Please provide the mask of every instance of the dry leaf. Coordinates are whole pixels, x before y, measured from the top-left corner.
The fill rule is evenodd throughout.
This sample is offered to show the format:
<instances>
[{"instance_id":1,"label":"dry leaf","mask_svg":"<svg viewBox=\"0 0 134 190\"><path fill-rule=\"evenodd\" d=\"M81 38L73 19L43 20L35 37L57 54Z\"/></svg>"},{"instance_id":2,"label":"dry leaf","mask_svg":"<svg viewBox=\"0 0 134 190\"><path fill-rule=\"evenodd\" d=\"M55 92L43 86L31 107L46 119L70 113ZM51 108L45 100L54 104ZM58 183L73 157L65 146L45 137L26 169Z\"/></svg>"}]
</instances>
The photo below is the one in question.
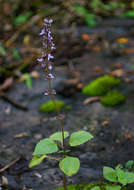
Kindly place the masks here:
<instances>
[{"instance_id":1,"label":"dry leaf","mask_svg":"<svg viewBox=\"0 0 134 190\"><path fill-rule=\"evenodd\" d=\"M7 186L8 184L8 179L4 176L1 177L2 180L1 185L3 186Z\"/></svg>"},{"instance_id":2,"label":"dry leaf","mask_svg":"<svg viewBox=\"0 0 134 190\"><path fill-rule=\"evenodd\" d=\"M132 81L132 79L126 78L123 80L127 83L133 82Z\"/></svg>"},{"instance_id":3,"label":"dry leaf","mask_svg":"<svg viewBox=\"0 0 134 190\"><path fill-rule=\"evenodd\" d=\"M76 87L78 88L76 89L81 89L85 86L84 85L83 83L79 83L79 85L78 83Z\"/></svg>"},{"instance_id":4,"label":"dry leaf","mask_svg":"<svg viewBox=\"0 0 134 190\"><path fill-rule=\"evenodd\" d=\"M101 124L102 126L106 126L110 123L109 122L108 120L104 120Z\"/></svg>"},{"instance_id":5,"label":"dry leaf","mask_svg":"<svg viewBox=\"0 0 134 190\"><path fill-rule=\"evenodd\" d=\"M96 45L92 47L92 50L98 52L102 51L101 50L101 48L97 45Z\"/></svg>"},{"instance_id":6,"label":"dry leaf","mask_svg":"<svg viewBox=\"0 0 134 190\"><path fill-rule=\"evenodd\" d=\"M100 100L100 97L90 97L86 99L85 99L83 103L85 105L96 101Z\"/></svg>"},{"instance_id":7,"label":"dry leaf","mask_svg":"<svg viewBox=\"0 0 134 190\"><path fill-rule=\"evenodd\" d=\"M127 49L127 48L123 50L122 53L126 54L133 53L134 53L134 48Z\"/></svg>"},{"instance_id":8,"label":"dry leaf","mask_svg":"<svg viewBox=\"0 0 134 190\"><path fill-rule=\"evenodd\" d=\"M128 38L123 37L121 38L120 38L116 40L118 44L119 43L124 44L128 43Z\"/></svg>"},{"instance_id":9,"label":"dry leaf","mask_svg":"<svg viewBox=\"0 0 134 190\"><path fill-rule=\"evenodd\" d=\"M28 136L28 133L24 132L19 134L18 134L13 137L17 139L20 138L24 138Z\"/></svg>"},{"instance_id":10,"label":"dry leaf","mask_svg":"<svg viewBox=\"0 0 134 190\"><path fill-rule=\"evenodd\" d=\"M88 41L90 39L88 34L82 34L82 39L86 41Z\"/></svg>"},{"instance_id":11,"label":"dry leaf","mask_svg":"<svg viewBox=\"0 0 134 190\"><path fill-rule=\"evenodd\" d=\"M101 68L102 67L96 66L95 68L95 72L100 74L101 73L103 72Z\"/></svg>"},{"instance_id":12,"label":"dry leaf","mask_svg":"<svg viewBox=\"0 0 134 190\"><path fill-rule=\"evenodd\" d=\"M5 90L11 86L13 82L13 77L9 77L11 78L7 78L1 86L0 84L0 91L3 90Z\"/></svg>"},{"instance_id":13,"label":"dry leaf","mask_svg":"<svg viewBox=\"0 0 134 190\"><path fill-rule=\"evenodd\" d=\"M36 78L40 78L40 76L39 72L35 71L32 71L30 74L31 77Z\"/></svg>"},{"instance_id":14,"label":"dry leaf","mask_svg":"<svg viewBox=\"0 0 134 190\"><path fill-rule=\"evenodd\" d=\"M124 76L125 72L124 73L123 69L119 69L115 70L109 73L112 75L118 77L120 77Z\"/></svg>"}]
</instances>

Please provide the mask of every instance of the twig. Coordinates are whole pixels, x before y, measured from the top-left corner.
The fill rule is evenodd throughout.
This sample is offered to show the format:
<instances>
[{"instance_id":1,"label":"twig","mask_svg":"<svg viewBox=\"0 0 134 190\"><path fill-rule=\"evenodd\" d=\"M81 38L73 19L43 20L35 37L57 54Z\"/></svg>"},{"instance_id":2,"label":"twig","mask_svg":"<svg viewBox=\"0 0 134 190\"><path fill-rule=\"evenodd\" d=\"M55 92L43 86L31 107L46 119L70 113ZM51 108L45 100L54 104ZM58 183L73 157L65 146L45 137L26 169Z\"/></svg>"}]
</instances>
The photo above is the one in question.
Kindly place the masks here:
<instances>
[{"instance_id":1,"label":"twig","mask_svg":"<svg viewBox=\"0 0 134 190\"><path fill-rule=\"evenodd\" d=\"M21 157L17 157L17 158L2 168L0 169L0 173L4 172L6 170L12 166L21 159L19 158Z\"/></svg>"},{"instance_id":2,"label":"twig","mask_svg":"<svg viewBox=\"0 0 134 190\"><path fill-rule=\"evenodd\" d=\"M15 107L25 111L26 111L29 109L25 106L21 105L9 97L3 92L0 92L0 94L1 98L2 98L11 104Z\"/></svg>"},{"instance_id":3,"label":"twig","mask_svg":"<svg viewBox=\"0 0 134 190\"><path fill-rule=\"evenodd\" d=\"M37 21L43 17L39 15L36 15L34 16L26 23L22 26L20 27L19 28L11 38L6 41L5 45L8 49L9 45L10 47L12 43L17 39L18 35L22 32L28 27L36 23L37 22L39 22Z\"/></svg>"}]
</instances>

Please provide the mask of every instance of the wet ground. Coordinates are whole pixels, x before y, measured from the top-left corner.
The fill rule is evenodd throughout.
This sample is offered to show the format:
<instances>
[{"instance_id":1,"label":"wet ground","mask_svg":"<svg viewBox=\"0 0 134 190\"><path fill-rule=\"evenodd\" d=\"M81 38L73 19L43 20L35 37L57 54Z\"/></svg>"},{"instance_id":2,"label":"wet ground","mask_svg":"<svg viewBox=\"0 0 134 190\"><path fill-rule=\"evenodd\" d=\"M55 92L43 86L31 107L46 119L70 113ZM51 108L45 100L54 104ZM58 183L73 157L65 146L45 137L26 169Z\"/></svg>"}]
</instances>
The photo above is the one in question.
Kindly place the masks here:
<instances>
[{"instance_id":1,"label":"wet ground","mask_svg":"<svg viewBox=\"0 0 134 190\"><path fill-rule=\"evenodd\" d=\"M57 98L66 102L67 104L72 106L72 110L64 112L65 117L64 122L64 129L70 132L84 129L91 132L95 138L85 145L80 146L72 150L71 155L76 155L80 158L81 166L79 173L71 178L68 178L68 183L88 183L100 180L102 179L102 170L103 166L114 166L119 163L124 163L129 160L132 160L134 156L134 112L134 85L134 77L133 73L134 55L133 51L127 51L132 49L134 43L133 30L133 26L120 26L106 25L106 26L93 29L83 27L78 29L72 28L73 29L59 30L57 33L57 46L55 62L55 69L54 73L56 77L53 83L53 87L57 92ZM16 162L0 173L0 175L6 177L8 181L8 190L51 190L62 185L62 175L58 168L58 164L56 161L46 160L40 166L30 169L28 167L35 145L39 140L48 136L59 129L58 123L55 119L55 114L40 113L39 109L40 105L50 99L42 94L47 87L47 84L42 77L33 80L32 88L28 89L24 83L14 82L13 86L6 92L9 96L22 105L26 106L28 110L24 111L11 105L3 99L0 100L1 109L0 116L0 140L1 144L0 155L0 169L14 161ZM101 75L117 70L118 69L123 70L123 74L120 74L121 84L118 88L127 98L124 104L111 108L105 107L97 101L90 104L84 105L83 102L87 97L83 96L80 91L81 86L88 84L92 80ZM122 51L115 42L120 37L128 38L129 42ZM88 33L92 39L88 42L83 40L80 35L84 33ZM39 71L42 76L44 75Z\"/></svg>"}]
</instances>

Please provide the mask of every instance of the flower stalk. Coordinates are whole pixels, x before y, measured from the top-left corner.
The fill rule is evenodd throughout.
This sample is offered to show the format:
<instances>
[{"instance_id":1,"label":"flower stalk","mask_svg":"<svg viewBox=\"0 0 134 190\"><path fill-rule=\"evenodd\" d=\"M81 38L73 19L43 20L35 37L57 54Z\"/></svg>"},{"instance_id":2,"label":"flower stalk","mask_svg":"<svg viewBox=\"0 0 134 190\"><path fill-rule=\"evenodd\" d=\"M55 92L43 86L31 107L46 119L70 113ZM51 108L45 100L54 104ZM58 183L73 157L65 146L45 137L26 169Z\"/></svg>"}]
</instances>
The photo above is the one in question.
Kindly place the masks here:
<instances>
[{"instance_id":1,"label":"flower stalk","mask_svg":"<svg viewBox=\"0 0 134 190\"><path fill-rule=\"evenodd\" d=\"M42 29L40 33L40 35L43 39L43 49L42 56L36 60L41 64L42 69L44 70L45 76L45 80L49 81L48 82L48 89L45 90L44 95L49 96L53 102L56 108L57 114L57 119L59 120L59 124L61 129L62 137L62 145L63 157L65 157L66 153L65 148L64 135L63 118L61 114L60 115L60 110L58 108L56 104L55 96L56 92L52 87L52 79L54 79L54 75L51 73L53 66L53 62L51 61L55 58L54 57L52 54L53 50L55 50L55 44L53 42L53 38L51 32L51 25L53 22L53 20L51 19L46 19L45 17L44 22L44 24ZM63 184L64 190L67 190L66 180L66 176L63 172Z\"/></svg>"}]
</instances>

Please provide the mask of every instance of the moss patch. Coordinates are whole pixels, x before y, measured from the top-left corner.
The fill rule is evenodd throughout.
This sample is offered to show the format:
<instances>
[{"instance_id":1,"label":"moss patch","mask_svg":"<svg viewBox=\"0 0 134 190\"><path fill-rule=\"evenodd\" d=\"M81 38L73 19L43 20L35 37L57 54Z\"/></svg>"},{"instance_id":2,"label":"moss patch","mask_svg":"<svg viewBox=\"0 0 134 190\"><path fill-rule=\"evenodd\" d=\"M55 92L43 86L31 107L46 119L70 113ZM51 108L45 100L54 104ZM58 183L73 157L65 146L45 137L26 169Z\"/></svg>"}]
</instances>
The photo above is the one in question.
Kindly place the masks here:
<instances>
[{"instance_id":1,"label":"moss patch","mask_svg":"<svg viewBox=\"0 0 134 190\"><path fill-rule=\"evenodd\" d=\"M110 89L120 84L120 79L113 77L109 75L105 75L103 76L98 78L90 83L82 89L82 93L85 95L96 96L101 96L107 93L109 90Z\"/></svg>"},{"instance_id":2,"label":"moss patch","mask_svg":"<svg viewBox=\"0 0 134 190\"><path fill-rule=\"evenodd\" d=\"M67 190L90 190L94 187L100 187L101 190L106 190L105 186L107 185L111 185L110 184L102 183L95 183L95 184L81 185L82 184L78 185L71 185L67 186ZM122 187L121 190L130 190L130 188L126 187ZM55 189L58 190L64 190L63 186L62 188Z\"/></svg>"},{"instance_id":3,"label":"moss patch","mask_svg":"<svg viewBox=\"0 0 134 190\"><path fill-rule=\"evenodd\" d=\"M110 91L109 93L102 97L100 101L103 105L108 106L114 106L124 102L126 99L126 97L116 90L112 90L114 91Z\"/></svg>"},{"instance_id":4,"label":"moss patch","mask_svg":"<svg viewBox=\"0 0 134 190\"><path fill-rule=\"evenodd\" d=\"M62 101L58 100L55 101L56 105L55 107L55 103L54 105L53 101L49 101L41 105L40 108L41 111L44 112L50 113L51 112L56 112L57 109L60 111L64 108L66 104Z\"/></svg>"}]
</instances>

